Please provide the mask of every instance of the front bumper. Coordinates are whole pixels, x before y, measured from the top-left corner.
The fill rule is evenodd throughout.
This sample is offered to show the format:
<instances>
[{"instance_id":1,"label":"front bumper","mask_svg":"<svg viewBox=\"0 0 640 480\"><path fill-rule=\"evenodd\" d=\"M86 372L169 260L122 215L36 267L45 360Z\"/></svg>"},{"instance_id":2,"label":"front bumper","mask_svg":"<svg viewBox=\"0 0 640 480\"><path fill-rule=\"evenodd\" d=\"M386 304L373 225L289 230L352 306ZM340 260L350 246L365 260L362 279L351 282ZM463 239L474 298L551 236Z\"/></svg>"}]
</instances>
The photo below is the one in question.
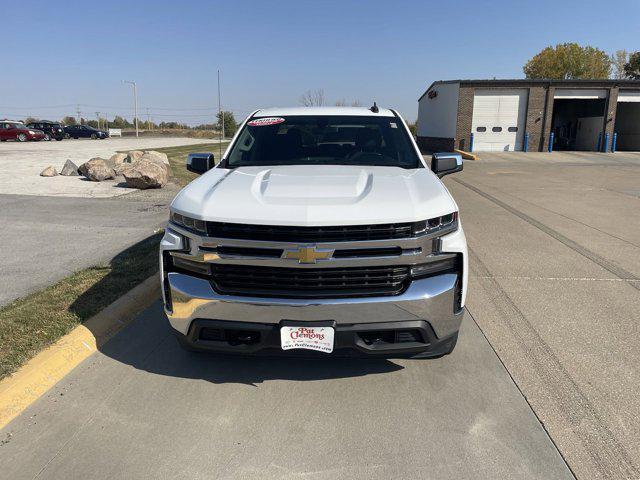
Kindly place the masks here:
<instances>
[{"instance_id":1,"label":"front bumper","mask_svg":"<svg viewBox=\"0 0 640 480\"><path fill-rule=\"evenodd\" d=\"M394 296L324 299L259 298L218 294L207 280L179 273L168 273L164 281L165 313L182 341L198 349L244 353L274 352L279 350L279 326L285 323L331 325L336 329L335 343L336 353L354 353L389 356L414 356L420 354L431 357L444 353L455 339L463 317L463 309L456 309L456 291L459 287L458 275L450 273L413 281L404 293ZM417 341L401 342L366 342L372 338L365 332L382 332L379 336L387 338L390 331L398 332L411 331ZM257 332L250 342L238 343L236 333L240 330ZM217 338L202 334L204 328L223 331Z\"/></svg>"}]
</instances>

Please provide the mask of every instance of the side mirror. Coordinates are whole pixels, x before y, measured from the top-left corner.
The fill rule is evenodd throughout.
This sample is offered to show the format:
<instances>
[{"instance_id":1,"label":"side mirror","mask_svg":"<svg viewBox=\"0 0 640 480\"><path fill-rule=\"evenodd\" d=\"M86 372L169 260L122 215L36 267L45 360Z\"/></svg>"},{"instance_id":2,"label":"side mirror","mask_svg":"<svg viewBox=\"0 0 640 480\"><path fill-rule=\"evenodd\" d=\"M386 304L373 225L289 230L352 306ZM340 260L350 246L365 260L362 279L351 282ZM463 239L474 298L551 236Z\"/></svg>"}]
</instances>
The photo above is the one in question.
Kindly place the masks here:
<instances>
[{"instance_id":1,"label":"side mirror","mask_svg":"<svg viewBox=\"0 0 640 480\"><path fill-rule=\"evenodd\" d=\"M199 174L201 174L206 172L215 166L214 155L211 153L189 153L187 161L187 170Z\"/></svg>"},{"instance_id":2,"label":"side mirror","mask_svg":"<svg viewBox=\"0 0 640 480\"><path fill-rule=\"evenodd\" d=\"M432 155L431 170L440 178L449 174L458 172L463 170L463 166L462 155L455 153L435 153Z\"/></svg>"}]
</instances>

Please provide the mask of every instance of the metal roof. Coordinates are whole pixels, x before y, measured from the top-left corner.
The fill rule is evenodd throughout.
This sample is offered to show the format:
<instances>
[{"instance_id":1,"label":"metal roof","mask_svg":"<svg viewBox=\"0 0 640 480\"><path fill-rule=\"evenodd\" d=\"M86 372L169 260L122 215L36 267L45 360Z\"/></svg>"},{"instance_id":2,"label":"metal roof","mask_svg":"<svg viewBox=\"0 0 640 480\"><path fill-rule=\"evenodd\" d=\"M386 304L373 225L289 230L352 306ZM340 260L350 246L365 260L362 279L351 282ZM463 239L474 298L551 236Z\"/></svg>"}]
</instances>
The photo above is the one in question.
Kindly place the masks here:
<instances>
[{"instance_id":1,"label":"metal roof","mask_svg":"<svg viewBox=\"0 0 640 480\"><path fill-rule=\"evenodd\" d=\"M439 80L432 83L423 94L419 97L418 102L435 86L441 84L449 84L458 83L462 85L495 86L524 86L551 85L556 86L560 85L570 87L579 88L583 86L592 88L597 85L607 88L618 86L628 88L640 88L640 80L618 79L568 79L564 80L558 79L460 79L456 80Z\"/></svg>"}]
</instances>

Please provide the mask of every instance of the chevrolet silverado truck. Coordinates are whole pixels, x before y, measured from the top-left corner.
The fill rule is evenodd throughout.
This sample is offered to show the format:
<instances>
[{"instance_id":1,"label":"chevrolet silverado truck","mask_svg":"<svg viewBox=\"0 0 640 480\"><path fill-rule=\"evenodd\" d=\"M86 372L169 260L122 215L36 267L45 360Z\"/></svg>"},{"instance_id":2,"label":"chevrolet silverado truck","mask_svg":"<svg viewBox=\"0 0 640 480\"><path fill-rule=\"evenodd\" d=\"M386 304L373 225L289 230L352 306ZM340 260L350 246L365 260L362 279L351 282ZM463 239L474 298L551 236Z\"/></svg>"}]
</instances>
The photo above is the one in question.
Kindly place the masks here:
<instances>
[{"instance_id":1,"label":"chevrolet silverado truck","mask_svg":"<svg viewBox=\"0 0 640 480\"><path fill-rule=\"evenodd\" d=\"M216 166L212 154L190 154L186 168L202 175L185 187L170 205L170 219L160 246L160 264L164 309L180 343L185 349L252 354L363 355L389 357L438 357L454 350L463 316L468 274L467 246L456 203L439 178L463 169L459 154L434 154L430 166L425 162L403 119L393 109L330 107L257 110L245 120Z\"/></svg>"}]
</instances>

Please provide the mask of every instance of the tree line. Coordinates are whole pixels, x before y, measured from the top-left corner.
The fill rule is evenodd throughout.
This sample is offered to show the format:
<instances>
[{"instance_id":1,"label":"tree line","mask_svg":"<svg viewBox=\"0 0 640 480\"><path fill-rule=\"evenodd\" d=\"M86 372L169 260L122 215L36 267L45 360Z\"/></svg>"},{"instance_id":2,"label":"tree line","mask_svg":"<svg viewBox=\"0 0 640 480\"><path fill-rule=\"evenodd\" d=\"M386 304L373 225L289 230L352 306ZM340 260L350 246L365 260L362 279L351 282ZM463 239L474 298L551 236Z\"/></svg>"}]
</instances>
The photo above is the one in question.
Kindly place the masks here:
<instances>
[{"instance_id":1,"label":"tree line","mask_svg":"<svg viewBox=\"0 0 640 480\"><path fill-rule=\"evenodd\" d=\"M565 43L545 48L533 57L524 65L523 70L527 79L557 79L561 80L584 79L623 79L640 80L640 51L630 52L623 50L618 50L610 55L600 49L590 46L582 46L576 43Z\"/></svg>"}]
</instances>

